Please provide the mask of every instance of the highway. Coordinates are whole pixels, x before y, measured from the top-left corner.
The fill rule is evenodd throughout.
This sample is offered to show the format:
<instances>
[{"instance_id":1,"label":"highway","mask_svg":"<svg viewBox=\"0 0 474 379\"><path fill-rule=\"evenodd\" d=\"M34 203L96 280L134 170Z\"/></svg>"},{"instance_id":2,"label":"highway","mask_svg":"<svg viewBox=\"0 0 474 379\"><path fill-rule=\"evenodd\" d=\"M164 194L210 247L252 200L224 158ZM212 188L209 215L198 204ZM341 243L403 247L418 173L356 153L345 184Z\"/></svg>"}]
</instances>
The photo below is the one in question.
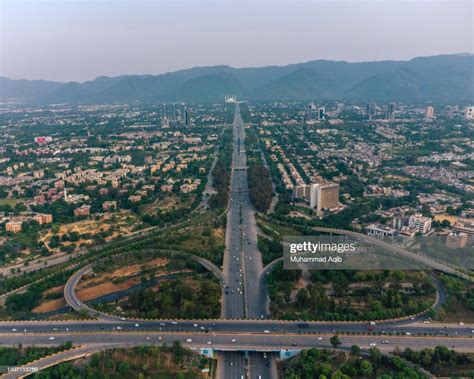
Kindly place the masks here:
<instances>
[{"instance_id":1,"label":"highway","mask_svg":"<svg viewBox=\"0 0 474 379\"><path fill-rule=\"evenodd\" d=\"M222 318L233 319L238 318L263 319L268 317L267 308L267 294L265 282L261 280L263 265L257 242L257 231L253 208L250 202L248 191L247 166L245 144L245 132L238 102L235 108L233 127L233 147L232 170L226 229L226 252L224 256L223 268L225 281L221 314ZM276 364L272 355L264 357L260 354L250 352L247 356L248 360L247 372L244 367L245 361L240 354L232 353L221 354L217 377L239 379L243 376L258 379L276 378Z\"/></svg>"},{"instance_id":2,"label":"highway","mask_svg":"<svg viewBox=\"0 0 474 379\"><path fill-rule=\"evenodd\" d=\"M222 293L221 312L221 318L226 319L242 319L246 316L245 311L243 258L241 231L241 193L239 189L241 182L241 171L234 168L239 166L240 160L239 146L241 137L241 120L240 116L239 105L236 104L232 129L233 137L232 171L230 182L230 190L227 211L226 234L226 247L223 260L224 288ZM217 378L241 378L246 376L244 354L235 352L224 352L218 354Z\"/></svg>"}]
</instances>

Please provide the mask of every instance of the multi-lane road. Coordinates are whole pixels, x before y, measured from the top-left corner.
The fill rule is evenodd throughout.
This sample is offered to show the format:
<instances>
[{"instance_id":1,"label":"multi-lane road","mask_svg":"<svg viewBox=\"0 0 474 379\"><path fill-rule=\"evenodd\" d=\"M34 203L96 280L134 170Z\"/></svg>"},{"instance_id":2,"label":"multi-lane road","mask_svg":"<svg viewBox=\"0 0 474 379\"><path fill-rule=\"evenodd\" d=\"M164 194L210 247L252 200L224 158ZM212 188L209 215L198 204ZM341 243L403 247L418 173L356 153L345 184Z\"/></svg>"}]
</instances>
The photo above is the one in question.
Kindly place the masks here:
<instances>
[{"instance_id":1,"label":"multi-lane road","mask_svg":"<svg viewBox=\"0 0 474 379\"><path fill-rule=\"evenodd\" d=\"M254 213L248 194L247 167L245 144L245 131L238 104L236 104L233 125L233 146L232 167L226 229L226 251L224 255L223 270L225 279L221 314L222 318L233 319L249 318L254 319L263 319L267 317L267 295L265 287L260 279L263 268L262 260L257 243L257 234ZM232 352L220 353L218 368L218 376L224 378L238 378L247 377L260 379L276 377L276 368L273 356L265 356L251 352L247 353L247 362L242 353Z\"/></svg>"}]
</instances>

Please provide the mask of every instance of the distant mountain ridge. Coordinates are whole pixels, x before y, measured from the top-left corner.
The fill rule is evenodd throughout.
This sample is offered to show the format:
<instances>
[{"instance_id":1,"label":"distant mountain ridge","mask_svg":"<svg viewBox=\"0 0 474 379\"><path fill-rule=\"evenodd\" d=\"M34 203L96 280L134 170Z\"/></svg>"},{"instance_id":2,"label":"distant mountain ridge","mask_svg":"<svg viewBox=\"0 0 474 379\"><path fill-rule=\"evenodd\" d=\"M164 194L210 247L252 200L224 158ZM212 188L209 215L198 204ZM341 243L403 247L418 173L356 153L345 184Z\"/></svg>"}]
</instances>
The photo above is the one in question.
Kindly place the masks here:
<instances>
[{"instance_id":1,"label":"distant mountain ridge","mask_svg":"<svg viewBox=\"0 0 474 379\"><path fill-rule=\"evenodd\" d=\"M321 60L283 66L271 66L256 68L235 68L228 66L197 67L158 75L125 75L114 77L102 76L90 81L62 83L38 80L13 80L6 78L0 78L0 100L5 101L14 99L29 103L47 104L56 103L83 103L184 101L192 103L222 101L225 94L234 94L241 98L252 100L305 100L309 99L381 101L432 101L469 103L474 101L474 54L457 54L415 58L409 61L385 61L350 63L342 61L333 61Z\"/></svg>"}]
</instances>

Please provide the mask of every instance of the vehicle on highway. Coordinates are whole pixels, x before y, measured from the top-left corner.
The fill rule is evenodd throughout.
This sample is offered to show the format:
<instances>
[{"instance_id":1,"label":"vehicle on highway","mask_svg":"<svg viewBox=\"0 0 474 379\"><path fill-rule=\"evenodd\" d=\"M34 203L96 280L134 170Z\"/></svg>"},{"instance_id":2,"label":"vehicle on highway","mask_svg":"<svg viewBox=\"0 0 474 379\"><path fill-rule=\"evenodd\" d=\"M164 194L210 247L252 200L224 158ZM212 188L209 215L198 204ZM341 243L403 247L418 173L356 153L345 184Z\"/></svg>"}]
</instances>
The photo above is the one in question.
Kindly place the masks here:
<instances>
[{"instance_id":1,"label":"vehicle on highway","mask_svg":"<svg viewBox=\"0 0 474 379\"><path fill-rule=\"evenodd\" d=\"M53 336L49 337L49 340L55 340L55 337L51 337Z\"/></svg>"},{"instance_id":2,"label":"vehicle on highway","mask_svg":"<svg viewBox=\"0 0 474 379\"><path fill-rule=\"evenodd\" d=\"M268 330L264 330L265 335L266 334L269 334L271 332Z\"/></svg>"}]
</instances>

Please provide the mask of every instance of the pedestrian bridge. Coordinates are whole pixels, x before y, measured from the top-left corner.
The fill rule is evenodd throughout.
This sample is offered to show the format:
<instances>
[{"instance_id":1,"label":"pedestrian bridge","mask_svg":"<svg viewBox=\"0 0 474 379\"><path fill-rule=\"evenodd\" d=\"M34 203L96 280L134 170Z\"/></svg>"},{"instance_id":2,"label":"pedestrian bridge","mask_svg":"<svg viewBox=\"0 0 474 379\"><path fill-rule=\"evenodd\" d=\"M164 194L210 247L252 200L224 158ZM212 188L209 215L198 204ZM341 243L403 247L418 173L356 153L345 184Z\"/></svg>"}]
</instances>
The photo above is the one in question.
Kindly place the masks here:
<instances>
[{"instance_id":1,"label":"pedestrian bridge","mask_svg":"<svg viewBox=\"0 0 474 379\"><path fill-rule=\"evenodd\" d=\"M247 353L255 352L266 353L277 353L280 359L286 359L290 358L299 354L301 350L297 349L279 349L257 348L251 348L253 349L245 348L240 348L237 346L234 348L192 348L190 349L208 358L213 358L215 352L233 352L237 351Z\"/></svg>"}]
</instances>

